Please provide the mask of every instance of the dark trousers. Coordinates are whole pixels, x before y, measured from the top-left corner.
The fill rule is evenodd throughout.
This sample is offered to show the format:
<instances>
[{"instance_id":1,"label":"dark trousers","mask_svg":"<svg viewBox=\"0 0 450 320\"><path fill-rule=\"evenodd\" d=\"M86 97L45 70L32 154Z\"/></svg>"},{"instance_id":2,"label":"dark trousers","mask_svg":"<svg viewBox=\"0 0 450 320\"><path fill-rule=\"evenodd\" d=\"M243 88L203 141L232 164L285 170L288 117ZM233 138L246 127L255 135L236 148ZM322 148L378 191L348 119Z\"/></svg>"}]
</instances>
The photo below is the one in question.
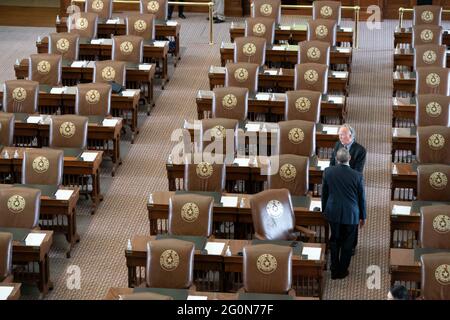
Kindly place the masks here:
<instances>
[{"instance_id":1,"label":"dark trousers","mask_svg":"<svg viewBox=\"0 0 450 320\"><path fill-rule=\"evenodd\" d=\"M330 241L329 241L331 256L331 270L332 274L339 274L343 273L347 271L350 264L351 259L352 255L352 250L354 243L358 225L349 225L329 222L331 233Z\"/></svg>"},{"instance_id":2,"label":"dark trousers","mask_svg":"<svg viewBox=\"0 0 450 320\"><path fill-rule=\"evenodd\" d=\"M173 5L169 5L168 12L168 16L171 17L175 6ZM178 13L179 15L183 14L184 10L184 6L180 5L178 5ZM182 0L180 0L181 3Z\"/></svg>"}]
</instances>

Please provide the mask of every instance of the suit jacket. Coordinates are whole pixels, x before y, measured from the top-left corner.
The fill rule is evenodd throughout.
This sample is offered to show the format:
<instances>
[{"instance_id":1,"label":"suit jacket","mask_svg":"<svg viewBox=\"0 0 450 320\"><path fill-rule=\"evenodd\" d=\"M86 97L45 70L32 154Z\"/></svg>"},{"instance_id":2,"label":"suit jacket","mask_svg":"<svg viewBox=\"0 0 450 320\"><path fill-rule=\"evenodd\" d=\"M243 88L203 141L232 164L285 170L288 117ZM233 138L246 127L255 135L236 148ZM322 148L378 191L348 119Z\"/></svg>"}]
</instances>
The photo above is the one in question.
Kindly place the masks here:
<instances>
[{"instance_id":1,"label":"suit jacket","mask_svg":"<svg viewBox=\"0 0 450 320\"><path fill-rule=\"evenodd\" d=\"M323 213L329 222L344 224L358 224L360 219L366 220L365 195L363 177L362 173L358 172L343 164L339 164L335 166L326 168L323 175L322 194L322 207Z\"/></svg>"},{"instance_id":2,"label":"suit jacket","mask_svg":"<svg viewBox=\"0 0 450 320\"><path fill-rule=\"evenodd\" d=\"M366 159L366 149L361 145L354 141L350 148L349 152L351 157L350 162L350 167L355 170L362 173L363 171ZM339 141L336 142L330 161L330 166L335 166L336 164L336 159L335 161L336 154L339 149L344 147L344 145Z\"/></svg>"}]
</instances>

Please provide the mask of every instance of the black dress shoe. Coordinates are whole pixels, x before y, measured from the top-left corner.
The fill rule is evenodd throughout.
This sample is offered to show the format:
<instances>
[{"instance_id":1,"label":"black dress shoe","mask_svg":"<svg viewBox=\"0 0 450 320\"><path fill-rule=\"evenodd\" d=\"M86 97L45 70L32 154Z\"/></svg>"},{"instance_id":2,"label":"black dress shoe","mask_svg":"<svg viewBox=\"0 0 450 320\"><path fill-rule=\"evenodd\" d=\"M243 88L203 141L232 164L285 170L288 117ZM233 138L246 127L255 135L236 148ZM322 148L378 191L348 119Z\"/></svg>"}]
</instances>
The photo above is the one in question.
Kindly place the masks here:
<instances>
[{"instance_id":1,"label":"black dress shoe","mask_svg":"<svg viewBox=\"0 0 450 320\"><path fill-rule=\"evenodd\" d=\"M222 23L226 21L218 18L214 18L214 23Z\"/></svg>"},{"instance_id":2,"label":"black dress shoe","mask_svg":"<svg viewBox=\"0 0 450 320\"><path fill-rule=\"evenodd\" d=\"M338 279L342 279L346 278L349 274L349 272L347 269L346 271L340 274Z\"/></svg>"},{"instance_id":3,"label":"black dress shoe","mask_svg":"<svg viewBox=\"0 0 450 320\"><path fill-rule=\"evenodd\" d=\"M186 19L186 16L183 14L179 14L179 17L182 19Z\"/></svg>"},{"instance_id":4,"label":"black dress shoe","mask_svg":"<svg viewBox=\"0 0 450 320\"><path fill-rule=\"evenodd\" d=\"M172 18L172 16L168 16L167 19L167 20L171 20Z\"/></svg>"}]
</instances>

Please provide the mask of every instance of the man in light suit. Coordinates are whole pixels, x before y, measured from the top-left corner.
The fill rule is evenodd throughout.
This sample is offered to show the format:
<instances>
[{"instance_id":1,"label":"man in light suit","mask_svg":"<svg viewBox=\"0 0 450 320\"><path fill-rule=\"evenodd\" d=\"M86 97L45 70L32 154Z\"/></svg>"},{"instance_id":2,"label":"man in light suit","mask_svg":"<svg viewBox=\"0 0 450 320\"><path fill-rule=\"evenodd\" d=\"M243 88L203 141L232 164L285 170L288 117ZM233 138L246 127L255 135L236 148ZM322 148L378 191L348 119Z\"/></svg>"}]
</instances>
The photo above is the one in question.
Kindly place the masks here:
<instances>
[{"instance_id":1,"label":"man in light suit","mask_svg":"<svg viewBox=\"0 0 450 320\"><path fill-rule=\"evenodd\" d=\"M363 177L361 173L351 168L349 164L351 157L349 151L344 148L340 148L336 154L336 159L337 165L326 168L323 175L322 196L322 210L330 226L331 233L330 242L332 279L343 279L349 274L348 269L351 259L354 240L358 226L362 227L365 223L366 216L364 184Z\"/></svg>"}]
</instances>

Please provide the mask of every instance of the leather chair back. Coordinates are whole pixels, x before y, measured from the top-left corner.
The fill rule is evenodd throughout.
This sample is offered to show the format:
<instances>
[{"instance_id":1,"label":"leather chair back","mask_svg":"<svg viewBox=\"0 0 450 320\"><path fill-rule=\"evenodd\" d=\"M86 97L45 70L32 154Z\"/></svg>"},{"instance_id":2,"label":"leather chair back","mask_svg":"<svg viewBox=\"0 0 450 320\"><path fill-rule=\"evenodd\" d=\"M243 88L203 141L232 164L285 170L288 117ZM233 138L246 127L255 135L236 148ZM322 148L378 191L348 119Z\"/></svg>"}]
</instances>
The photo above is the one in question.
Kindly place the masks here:
<instances>
[{"instance_id":1,"label":"leather chair back","mask_svg":"<svg viewBox=\"0 0 450 320\"><path fill-rule=\"evenodd\" d=\"M247 119L248 107L248 88L232 87L217 87L213 89L212 117L217 118L222 118L235 119L239 121L243 121Z\"/></svg>"},{"instance_id":2,"label":"leather chair back","mask_svg":"<svg viewBox=\"0 0 450 320\"><path fill-rule=\"evenodd\" d=\"M58 54L62 55L63 59L68 60L78 60L79 52L79 35L75 33L70 33L49 33L49 47L48 52L51 54Z\"/></svg>"},{"instance_id":3,"label":"leather chair back","mask_svg":"<svg viewBox=\"0 0 450 320\"><path fill-rule=\"evenodd\" d=\"M61 84L62 68L62 56L58 54L44 54L34 54L30 55L29 62L29 74L28 76L29 80L37 81L40 85L57 86Z\"/></svg>"},{"instance_id":4,"label":"leather chair back","mask_svg":"<svg viewBox=\"0 0 450 320\"><path fill-rule=\"evenodd\" d=\"M417 70L417 68L430 66L437 67L441 67L446 68L446 57L447 59L446 50L446 45L439 45L431 44L429 45L417 45L414 50L414 70Z\"/></svg>"},{"instance_id":5,"label":"leather chair back","mask_svg":"<svg viewBox=\"0 0 450 320\"><path fill-rule=\"evenodd\" d=\"M432 67L422 67L416 69L416 94L441 94L445 95L450 96L450 68Z\"/></svg>"},{"instance_id":6,"label":"leather chair back","mask_svg":"<svg viewBox=\"0 0 450 320\"><path fill-rule=\"evenodd\" d=\"M275 38L275 19L270 18L257 17L259 18L247 18L245 22L245 36L247 37L252 36L257 37L261 37L266 39L266 45L273 45Z\"/></svg>"},{"instance_id":7,"label":"leather chair back","mask_svg":"<svg viewBox=\"0 0 450 320\"><path fill-rule=\"evenodd\" d=\"M112 14L113 6L113 0L86 0L85 5L85 12L91 12L97 14L100 19L107 19L111 18Z\"/></svg>"},{"instance_id":8,"label":"leather chair back","mask_svg":"<svg viewBox=\"0 0 450 320\"><path fill-rule=\"evenodd\" d=\"M315 40L313 41L303 41L299 43L298 60L297 64L308 63L313 63L324 64L328 66L330 65L330 44L322 41Z\"/></svg>"},{"instance_id":9,"label":"leather chair back","mask_svg":"<svg viewBox=\"0 0 450 320\"><path fill-rule=\"evenodd\" d=\"M294 86L295 90L304 90L317 91L326 94L328 90L328 66L326 65L314 63L306 63L302 64L295 64L295 80Z\"/></svg>"},{"instance_id":10,"label":"leather chair back","mask_svg":"<svg viewBox=\"0 0 450 320\"><path fill-rule=\"evenodd\" d=\"M274 19L276 24L281 24L281 0L254 0L253 5L251 9L251 17L256 18L261 17Z\"/></svg>"},{"instance_id":11,"label":"leather chair back","mask_svg":"<svg viewBox=\"0 0 450 320\"><path fill-rule=\"evenodd\" d=\"M225 84L226 87L238 87L247 88L250 94L257 93L258 89L258 79L259 65L252 63L227 63L226 67Z\"/></svg>"},{"instance_id":12,"label":"leather chair back","mask_svg":"<svg viewBox=\"0 0 450 320\"><path fill-rule=\"evenodd\" d=\"M56 185L62 185L63 169L63 151L51 149L28 149L23 153L22 174L22 184Z\"/></svg>"},{"instance_id":13,"label":"leather chair back","mask_svg":"<svg viewBox=\"0 0 450 320\"><path fill-rule=\"evenodd\" d=\"M417 26L418 25L441 25L442 11L442 7L434 5L422 5L418 6L413 6L413 25Z\"/></svg>"},{"instance_id":14,"label":"leather chair back","mask_svg":"<svg viewBox=\"0 0 450 320\"><path fill-rule=\"evenodd\" d=\"M7 228L19 228L32 229L38 227L41 201L41 191L37 189L18 187L13 187L9 188L0 188L0 226Z\"/></svg>"},{"instance_id":15,"label":"leather chair back","mask_svg":"<svg viewBox=\"0 0 450 320\"><path fill-rule=\"evenodd\" d=\"M316 20L308 20L307 40L310 41L316 40L326 42L330 44L330 46L336 46L337 23L333 20L318 19Z\"/></svg>"},{"instance_id":16,"label":"leather chair back","mask_svg":"<svg viewBox=\"0 0 450 320\"><path fill-rule=\"evenodd\" d=\"M97 38L98 22L98 16L96 13L88 12L80 12L69 16L68 21L68 29L69 33L74 33L78 34L82 38L93 39Z\"/></svg>"},{"instance_id":17,"label":"leather chair back","mask_svg":"<svg viewBox=\"0 0 450 320\"><path fill-rule=\"evenodd\" d=\"M86 83L84 84L78 84L76 92L76 99L75 108L76 114L86 116L108 116L111 112L111 91L112 93L111 85L104 83Z\"/></svg>"},{"instance_id":18,"label":"leather chair back","mask_svg":"<svg viewBox=\"0 0 450 320\"><path fill-rule=\"evenodd\" d=\"M94 73L93 77L94 83L107 83L114 82L123 86L124 88L126 85L126 63L121 61L106 60L102 61L95 61Z\"/></svg>"},{"instance_id":19,"label":"leather chair back","mask_svg":"<svg viewBox=\"0 0 450 320\"><path fill-rule=\"evenodd\" d=\"M138 64L143 62L143 38L138 36L125 35L127 36L113 36L112 56L112 60L129 62Z\"/></svg>"},{"instance_id":20,"label":"leather chair back","mask_svg":"<svg viewBox=\"0 0 450 320\"><path fill-rule=\"evenodd\" d=\"M450 128L443 126L427 126L425 127L417 127L416 152L417 161L422 164L450 164Z\"/></svg>"},{"instance_id":21,"label":"leather chair back","mask_svg":"<svg viewBox=\"0 0 450 320\"><path fill-rule=\"evenodd\" d=\"M415 122L417 127L430 126L443 126L450 127L450 98L449 96L434 94L425 94L423 95L416 95L416 118Z\"/></svg>"},{"instance_id":22,"label":"leather chair back","mask_svg":"<svg viewBox=\"0 0 450 320\"><path fill-rule=\"evenodd\" d=\"M10 113L5 113L1 112L0 115L0 145L3 146L12 146L13 144L14 132L15 122L15 118L14 114Z\"/></svg>"},{"instance_id":23,"label":"leather chair back","mask_svg":"<svg viewBox=\"0 0 450 320\"><path fill-rule=\"evenodd\" d=\"M314 122L299 120L292 120L290 121L282 121L278 123L279 127L278 140L279 154L294 154L307 157L312 157L315 153L316 128Z\"/></svg>"},{"instance_id":24,"label":"leather chair back","mask_svg":"<svg viewBox=\"0 0 450 320\"><path fill-rule=\"evenodd\" d=\"M266 48L266 40L260 37L256 37L239 37L235 39L234 44L234 63L242 62L253 63L263 66L265 64Z\"/></svg>"},{"instance_id":25,"label":"leather chair back","mask_svg":"<svg viewBox=\"0 0 450 320\"><path fill-rule=\"evenodd\" d=\"M433 201L450 202L450 185L449 181L450 177L450 165L444 165L436 164L434 165L419 165L417 168L417 199L424 201Z\"/></svg>"},{"instance_id":26,"label":"leather chair back","mask_svg":"<svg viewBox=\"0 0 450 320\"><path fill-rule=\"evenodd\" d=\"M421 212L421 226L420 231L421 247L423 248L450 249L450 205L433 205L429 206L421 207L420 214Z\"/></svg>"},{"instance_id":27,"label":"leather chair back","mask_svg":"<svg viewBox=\"0 0 450 320\"><path fill-rule=\"evenodd\" d=\"M141 37L145 40L155 40L155 27L154 23L155 17L153 14L128 14L126 18L127 35L132 35Z\"/></svg>"},{"instance_id":28,"label":"leather chair back","mask_svg":"<svg viewBox=\"0 0 450 320\"><path fill-rule=\"evenodd\" d=\"M4 280L12 275L12 243L13 239L11 233L0 232L0 284L2 284Z\"/></svg>"},{"instance_id":29,"label":"leather chair back","mask_svg":"<svg viewBox=\"0 0 450 320\"><path fill-rule=\"evenodd\" d=\"M291 195L298 196L304 196L308 193L309 187L309 158L307 157L290 154L279 155L270 157L270 163L268 179L268 189L279 189L283 188L288 189ZM278 162L277 166L273 165Z\"/></svg>"},{"instance_id":30,"label":"leather chair back","mask_svg":"<svg viewBox=\"0 0 450 320\"><path fill-rule=\"evenodd\" d=\"M426 254L421 256L421 295L423 300L450 300L450 285L449 287L450 279L450 253L437 253L433 254Z\"/></svg>"},{"instance_id":31,"label":"leather chair back","mask_svg":"<svg viewBox=\"0 0 450 320\"><path fill-rule=\"evenodd\" d=\"M3 111L11 113L23 113L32 114L38 112L39 83L37 81L25 80L9 80L4 82L3 89Z\"/></svg>"},{"instance_id":32,"label":"leather chair back","mask_svg":"<svg viewBox=\"0 0 450 320\"><path fill-rule=\"evenodd\" d=\"M294 120L301 120L310 121L316 123L320 123L321 97L321 92L317 91L301 90L296 91L286 91L285 114L285 121Z\"/></svg>"},{"instance_id":33,"label":"leather chair back","mask_svg":"<svg viewBox=\"0 0 450 320\"><path fill-rule=\"evenodd\" d=\"M206 151L210 152L213 151L218 154L227 155L227 151L233 153L233 158L235 153L237 145L237 141L238 127L239 123L238 120L233 119L219 118L201 119L202 126L201 137L203 137L202 142L201 149L204 153ZM220 145L221 144L222 148L217 149ZM233 134L232 136L230 130L232 130ZM227 139L232 137L231 141ZM210 148L207 147L212 144L213 144ZM210 149L214 147L214 150L210 150ZM204 149L209 148L207 150Z\"/></svg>"},{"instance_id":34,"label":"leather chair back","mask_svg":"<svg viewBox=\"0 0 450 320\"><path fill-rule=\"evenodd\" d=\"M49 147L54 148L68 148L87 149L88 120L89 118L75 115L62 115L60 116L51 116L49 139Z\"/></svg>"},{"instance_id":35,"label":"leather chair back","mask_svg":"<svg viewBox=\"0 0 450 320\"><path fill-rule=\"evenodd\" d=\"M441 26L433 25L419 25L412 27L412 44L411 44L413 48L420 45L442 45L443 28Z\"/></svg>"},{"instance_id":36,"label":"leather chair back","mask_svg":"<svg viewBox=\"0 0 450 320\"><path fill-rule=\"evenodd\" d=\"M140 0L140 13L144 13L153 14L157 20L167 20L168 14L168 0Z\"/></svg>"},{"instance_id":37,"label":"leather chair back","mask_svg":"<svg viewBox=\"0 0 450 320\"><path fill-rule=\"evenodd\" d=\"M186 191L202 191L221 192L225 189L226 169L225 164L213 164L206 162L201 162L197 164L185 164L184 181Z\"/></svg>"},{"instance_id":38,"label":"leather chair back","mask_svg":"<svg viewBox=\"0 0 450 320\"><path fill-rule=\"evenodd\" d=\"M320 19L331 20L335 21L339 26L341 23L341 1L313 1L313 11L312 15L314 20Z\"/></svg>"}]
</instances>

